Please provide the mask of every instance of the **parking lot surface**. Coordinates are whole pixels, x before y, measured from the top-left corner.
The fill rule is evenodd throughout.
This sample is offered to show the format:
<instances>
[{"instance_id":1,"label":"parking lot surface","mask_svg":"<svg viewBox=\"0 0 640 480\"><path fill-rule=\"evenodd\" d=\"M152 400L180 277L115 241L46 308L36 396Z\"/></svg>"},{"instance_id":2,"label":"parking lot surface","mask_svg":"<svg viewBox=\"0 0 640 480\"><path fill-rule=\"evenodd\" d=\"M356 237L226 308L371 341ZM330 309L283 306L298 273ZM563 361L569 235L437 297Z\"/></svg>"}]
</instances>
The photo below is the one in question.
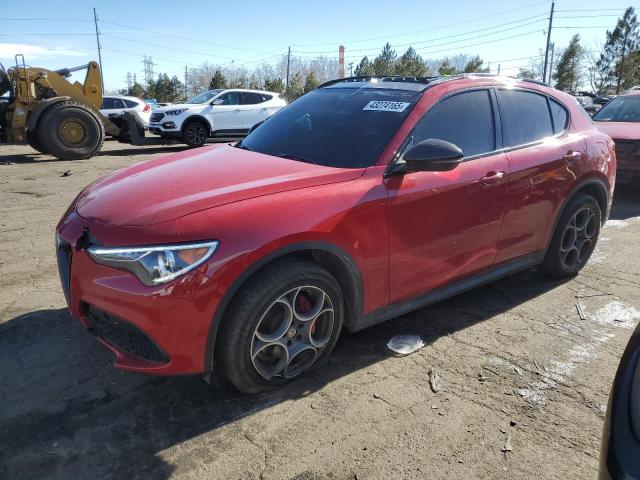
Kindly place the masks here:
<instances>
[{"instance_id":1,"label":"parking lot surface","mask_svg":"<svg viewBox=\"0 0 640 480\"><path fill-rule=\"evenodd\" d=\"M610 385L626 342L640 318L638 246L640 235L640 192L618 187L611 218L601 233L598 247L583 273L570 281L551 281L535 271L527 271L355 334L344 332L326 368L279 391L252 397L241 395L222 382L210 385L195 377L159 378L115 371L111 355L68 314L59 283L54 253L54 226L74 197L84 186L100 176L139 161L181 150L185 147L134 147L107 142L101 154L87 161L63 162L24 147L0 146L0 426L0 479L78 478L283 479L494 478L592 478L596 476L601 433ZM395 357L385 344L398 334L420 334L427 345L406 357ZM430 388L430 371L438 375L440 388ZM578 314L577 301L585 315Z\"/></svg>"}]
</instances>

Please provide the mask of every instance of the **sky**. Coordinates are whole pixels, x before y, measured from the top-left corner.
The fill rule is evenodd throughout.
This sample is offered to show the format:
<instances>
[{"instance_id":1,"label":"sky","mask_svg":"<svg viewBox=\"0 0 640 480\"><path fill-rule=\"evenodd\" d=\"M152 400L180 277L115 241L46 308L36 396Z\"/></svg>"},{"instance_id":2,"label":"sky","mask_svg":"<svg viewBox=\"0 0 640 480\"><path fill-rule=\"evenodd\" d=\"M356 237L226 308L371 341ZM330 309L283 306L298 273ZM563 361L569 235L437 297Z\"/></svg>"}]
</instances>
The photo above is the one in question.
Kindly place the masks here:
<instances>
[{"instance_id":1,"label":"sky","mask_svg":"<svg viewBox=\"0 0 640 480\"><path fill-rule=\"evenodd\" d=\"M227 66L244 66L250 70L262 62L275 63L291 48L292 55L309 59L319 56L337 57L339 44L345 46L346 63L353 62L355 67L364 54L374 58L387 40L400 55L410 44L425 58L439 58L460 54L480 55L493 73L514 75L544 48L551 1L522 0L506 2L497 0L436 2L421 0L369 0L365 2L326 0L313 2L284 0L271 2L236 0L232 2L203 1L129 0L96 1L92 4L75 0L52 1L34 0L19 2L0 0L0 61L7 67L15 64L14 55L22 52L28 65L54 69L79 65L98 59L92 7L98 14L105 90L112 90L126 87L128 71L142 81L144 77L144 56L153 58L155 73L165 73L183 78L185 67L198 66L205 62ZM614 27L617 19L630 4L628 0L557 0L551 39L559 50L565 47L574 34L580 34L584 48L595 51L604 42L606 30Z\"/></svg>"}]
</instances>

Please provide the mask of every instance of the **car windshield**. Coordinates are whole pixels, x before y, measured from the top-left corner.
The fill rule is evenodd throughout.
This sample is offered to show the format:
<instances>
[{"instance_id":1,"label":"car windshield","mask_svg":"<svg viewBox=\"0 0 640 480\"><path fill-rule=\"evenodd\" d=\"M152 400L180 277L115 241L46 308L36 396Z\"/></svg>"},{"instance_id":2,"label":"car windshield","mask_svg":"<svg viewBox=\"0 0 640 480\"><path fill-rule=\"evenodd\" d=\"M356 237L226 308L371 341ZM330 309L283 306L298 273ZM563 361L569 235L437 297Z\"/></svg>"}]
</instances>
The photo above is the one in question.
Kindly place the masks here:
<instances>
[{"instance_id":1,"label":"car windshield","mask_svg":"<svg viewBox=\"0 0 640 480\"><path fill-rule=\"evenodd\" d=\"M222 89L216 89L214 90L210 90L202 93L186 101L185 103L190 104L201 104L207 102L217 95L223 91Z\"/></svg>"},{"instance_id":2,"label":"car windshield","mask_svg":"<svg viewBox=\"0 0 640 480\"><path fill-rule=\"evenodd\" d=\"M343 168L360 168L373 165L411 110L420 96L420 92L395 89L357 88L338 88L334 87L315 90L305 95L274 115L242 141L239 147L270 155L327 166Z\"/></svg>"},{"instance_id":3,"label":"car windshield","mask_svg":"<svg viewBox=\"0 0 640 480\"><path fill-rule=\"evenodd\" d=\"M640 122L640 95L632 95L628 96L623 96L615 98L608 103L598 112L592 117L594 121L609 122Z\"/></svg>"}]
</instances>

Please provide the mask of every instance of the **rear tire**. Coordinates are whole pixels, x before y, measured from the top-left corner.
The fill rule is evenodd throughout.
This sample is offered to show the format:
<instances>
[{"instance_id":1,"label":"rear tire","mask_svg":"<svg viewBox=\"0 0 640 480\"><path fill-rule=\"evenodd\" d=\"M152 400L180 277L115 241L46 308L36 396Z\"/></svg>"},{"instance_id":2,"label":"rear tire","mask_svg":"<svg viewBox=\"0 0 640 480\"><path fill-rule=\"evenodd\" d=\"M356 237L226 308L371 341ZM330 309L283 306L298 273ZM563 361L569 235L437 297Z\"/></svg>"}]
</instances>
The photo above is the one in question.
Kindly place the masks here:
<instances>
[{"instance_id":1,"label":"rear tire","mask_svg":"<svg viewBox=\"0 0 640 480\"><path fill-rule=\"evenodd\" d=\"M241 392L253 394L277 388L308 372L320 367L326 360L335 346L342 327L344 314L343 299L338 282L331 274L314 263L301 259L283 261L268 267L244 285L225 316L217 352L225 377Z\"/></svg>"},{"instance_id":2,"label":"rear tire","mask_svg":"<svg viewBox=\"0 0 640 480\"><path fill-rule=\"evenodd\" d=\"M203 122L195 120L190 120L183 129L182 138L184 143L191 147L200 147L206 144L206 142L209 136L209 129L205 126Z\"/></svg>"},{"instance_id":3,"label":"rear tire","mask_svg":"<svg viewBox=\"0 0 640 480\"><path fill-rule=\"evenodd\" d=\"M34 133L45 151L62 160L74 160L90 158L100 150L105 136L103 124L99 117L89 108L77 102L67 100L55 104L48 108L43 114Z\"/></svg>"},{"instance_id":4,"label":"rear tire","mask_svg":"<svg viewBox=\"0 0 640 480\"><path fill-rule=\"evenodd\" d=\"M559 219L544 260L541 266L543 272L553 277L561 278L574 276L584 267L595 248L600 231L602 215L598 202L594 197L586 194L577 194L569 202L562 213Z\"/></svg>"}]
</instances>

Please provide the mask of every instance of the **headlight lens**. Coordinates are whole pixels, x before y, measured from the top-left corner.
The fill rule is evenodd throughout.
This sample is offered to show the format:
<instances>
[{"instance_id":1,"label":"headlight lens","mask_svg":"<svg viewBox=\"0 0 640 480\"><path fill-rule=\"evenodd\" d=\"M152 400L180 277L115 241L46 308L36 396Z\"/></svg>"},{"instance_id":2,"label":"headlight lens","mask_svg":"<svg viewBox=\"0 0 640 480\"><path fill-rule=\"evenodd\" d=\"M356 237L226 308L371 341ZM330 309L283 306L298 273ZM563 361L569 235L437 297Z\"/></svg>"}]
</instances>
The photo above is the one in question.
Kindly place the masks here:
<instances>
[{"instance_id":1,"label":"headlight lens","mask_svg":"<svg viewBox=\"0 0 640 480\"><path fill-rule=\"evenodd\" d=\"M179 109L171 110L166 112L166 115L179 115L184 112L188 110L188 108L182 108L184 109Z\"/></svg>"},{"instance_id":2,"label":"headlight lens","mask_svg":"<svg viewBox=\"0 0 640 480\"><path fill-rule=\"evenodd\" d=\"M219 241L208 241L195 243L126 248L93 246L87 249L88 253L95 262L115 268L128 271L136 275L139 280L146 286L153 286L165 283L194 269L211 257L219 245Z\"/></svg>"}]
</instances>

